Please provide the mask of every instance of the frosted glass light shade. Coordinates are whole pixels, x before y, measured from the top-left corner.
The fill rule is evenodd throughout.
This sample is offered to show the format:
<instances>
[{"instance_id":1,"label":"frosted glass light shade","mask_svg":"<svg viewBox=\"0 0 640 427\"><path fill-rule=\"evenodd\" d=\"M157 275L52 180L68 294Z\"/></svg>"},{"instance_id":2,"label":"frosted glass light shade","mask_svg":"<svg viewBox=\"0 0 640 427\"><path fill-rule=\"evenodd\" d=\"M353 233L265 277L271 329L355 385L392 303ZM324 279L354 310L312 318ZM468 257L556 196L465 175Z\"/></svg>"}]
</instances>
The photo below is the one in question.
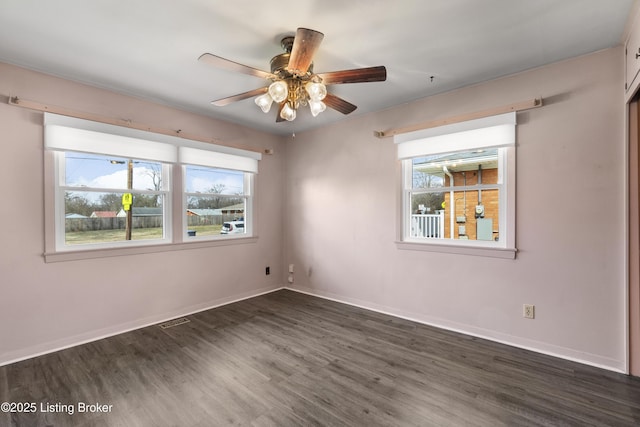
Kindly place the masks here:
<instances>
[{"instance_id":1,"label":"frosted glass light shade","mask_svg":"<svg viewBox=\"0 0 640 427\"><path fill-rule=\"evenodd\" d=\"M293 121L296 117L296 110L293 109L289 104L290 103L286 103L282 109L280 113L281 118L282 118L288 121Z\"/></svg>"},{"instance_id":2,"label":"frosted glass light shade","mask_svg":"<svg viewBox=\"0 0 640 427\"><path fill-rule=\"evenodd\" d=\"M305 85L305 89L308 93L309 97L312 101L321 101L326 97L327 93L326 86L321 83L310 82Z\"/></svg>"},{"instance_id":3,"label":"frosted glass light shade","mask_svg":"<svg viewBox=\"0 0 640 427\"><path fill-rule=\"evenodd\" d=\"M273 98L268 94L270 93L266 93L262 95L255 98L255 103L261 108L264 113L268 113L271 107L273 100Z\"/></svg>"},{"instance_id":4,"label":"frosted glass light shade","mask_svg":"<svg viewBox=\"0 0 640 427\"><path fill-rule=\"evenodd\" d=\"M287 98L288 94L288 90L287 83L283 81L276 81L269 86L268 93L274 101L279 103L283 101Z\"/></svg>"},{"instance_id":5,"label":"frosted glass light shade","mask_svg":"<svg viewBox=\"0 0 640 427\"><path fill-rule=\"evenodd\" d=\"M313 117L315 117L326 109L326 105L321 101L316 101L312 100L310 101L309 102L309 106Z\"/></svg>"}]
</instances>

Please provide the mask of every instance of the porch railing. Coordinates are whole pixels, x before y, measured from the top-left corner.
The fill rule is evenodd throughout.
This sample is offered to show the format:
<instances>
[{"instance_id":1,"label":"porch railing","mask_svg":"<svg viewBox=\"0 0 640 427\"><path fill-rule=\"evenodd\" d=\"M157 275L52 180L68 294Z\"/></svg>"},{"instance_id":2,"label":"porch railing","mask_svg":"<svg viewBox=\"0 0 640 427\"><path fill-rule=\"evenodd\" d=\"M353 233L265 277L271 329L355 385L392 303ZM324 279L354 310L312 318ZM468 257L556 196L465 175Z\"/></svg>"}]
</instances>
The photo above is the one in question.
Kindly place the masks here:
<instances>
[{"instance_id":1,"label":"porch railing","mask_svg":"<svg viewBox=\"0 0 640 427\"><path fill-rule=\"evenodd\" d=\"M444 238L444 211L437 214L415 214L411 215L411 237L427 238L434 239L440 239Z\"/></svg>"}]
</instances>

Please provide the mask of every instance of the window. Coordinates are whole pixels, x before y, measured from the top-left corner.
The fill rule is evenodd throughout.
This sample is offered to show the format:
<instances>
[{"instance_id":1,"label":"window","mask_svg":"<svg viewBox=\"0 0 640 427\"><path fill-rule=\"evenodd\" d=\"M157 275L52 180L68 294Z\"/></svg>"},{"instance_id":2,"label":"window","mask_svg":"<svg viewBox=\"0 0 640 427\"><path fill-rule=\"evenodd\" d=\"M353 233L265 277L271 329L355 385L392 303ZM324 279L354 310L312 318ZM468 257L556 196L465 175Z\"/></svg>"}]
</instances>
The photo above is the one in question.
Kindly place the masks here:
<instances>
[{"instance_id":1,"label":"window","mask_svg":"<svg viewBox=\"0 0 640 427\"><path fill-rule=\"evenodd\" d=\"M160 162L68 151L60 151L55 153L60 182L58 192L60 215L59 214L60 248L123 242L127 240L157 242L165 241L169 236L165 227L167 215L164 208L167 204L171 166ZM122 204L129 196L132 202L126 206Z\"/></svg>"},{"instance_id":2,"label":"window","mask_svg":"<svg viewBox=\"0 0 640 427\"><path fill-rule=\"evenodd\" d=\"M253 236L253 182L261 155L258 153L61 116L45 113L45 140L48 180L54 184L47 187L50 203L47 215L47 253L147 246L162 244L168 245L186 242L228 240ZM225 231L222 226L229 221L233 225L233 232ZM178 206L183 206L182 212L172 212Z\"/></svg>"},{"instance_id":3,"label":"window","mask_svg":"<svg viewBox=\"0 0 640 427\"><path fill-rule=\"evenodd\" d=\"M424 130L396 136L395 140L398 145L398 156L402 163L402 227L401 248L414 249L419 245L429 250L481 254L503 257L513 257L515 253L514 221L515 193L515 112L502 115Z\"/></svg>"},{"instance_id":4,"label":"window","mask_svg":"<svg viewBox=\"0 0 640 427\"><path fill-rule=\"evenodd\" d=\"M245 217L250 216L251 206L251 174L240 171L189 165L185 167L185 188L187 220L187 234L189 238L209 236L232 236L240 233L245 235L250 228L245 226Z\"/></svg>"}]
</instances>

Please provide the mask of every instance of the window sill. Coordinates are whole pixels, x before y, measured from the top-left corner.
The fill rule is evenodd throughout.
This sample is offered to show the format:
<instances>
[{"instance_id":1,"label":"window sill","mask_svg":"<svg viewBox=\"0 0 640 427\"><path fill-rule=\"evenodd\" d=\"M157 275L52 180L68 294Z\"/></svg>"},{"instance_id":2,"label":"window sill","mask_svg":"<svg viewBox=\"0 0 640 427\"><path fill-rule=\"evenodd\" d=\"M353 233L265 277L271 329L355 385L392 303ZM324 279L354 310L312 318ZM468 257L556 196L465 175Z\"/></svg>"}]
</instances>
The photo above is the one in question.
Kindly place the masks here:
<instances>
[{"instance_id":1,"label":"window sill","mask_svg":"<svg viewBox=\"0 0 640 427\"><path fill-rule=\"evenodd\" d=\"M133 247L119 248L110 248L56 252L44 253L45 262L49 263L101 258L123 256L185 250L213 247L256 243L259 237L244 237L220 240L202 240L198 241L166 244L150 245L142 245Z\"/></svg>"},{"instance_id":2,"label":"window sill","mask_svg":"<svg viewBox=\"0 0 640 427\"><path fill-rule=\"evenodd\" d=\"M421 243L398 241L396 244L397 248L401 250L410 250L455 254L488 257L507 259L515 259L517 250L518 249L472 246L468 246L448 244Z\"/></svg>"}]
</instances>

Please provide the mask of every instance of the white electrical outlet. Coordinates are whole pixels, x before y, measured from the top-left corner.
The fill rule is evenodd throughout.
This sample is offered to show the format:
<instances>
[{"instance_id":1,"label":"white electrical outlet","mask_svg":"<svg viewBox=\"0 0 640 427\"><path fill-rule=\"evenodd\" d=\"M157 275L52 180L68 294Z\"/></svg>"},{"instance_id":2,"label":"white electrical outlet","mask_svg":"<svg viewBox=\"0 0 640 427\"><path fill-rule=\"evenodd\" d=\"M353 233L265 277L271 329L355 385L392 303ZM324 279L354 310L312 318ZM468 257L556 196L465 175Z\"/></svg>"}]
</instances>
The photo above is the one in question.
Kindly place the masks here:
<instances>
[{"instance_id":1,"label":"white electrical outlet","mask_svg":"<svg viewBox=\"0 0 640 427\"><path fill-rule=\"evenodd\" d=\"M523 316L524 318L533 319L535 318L535 306L531 304L524 304L523 307Z\"/></svg>"}]
</instances>

